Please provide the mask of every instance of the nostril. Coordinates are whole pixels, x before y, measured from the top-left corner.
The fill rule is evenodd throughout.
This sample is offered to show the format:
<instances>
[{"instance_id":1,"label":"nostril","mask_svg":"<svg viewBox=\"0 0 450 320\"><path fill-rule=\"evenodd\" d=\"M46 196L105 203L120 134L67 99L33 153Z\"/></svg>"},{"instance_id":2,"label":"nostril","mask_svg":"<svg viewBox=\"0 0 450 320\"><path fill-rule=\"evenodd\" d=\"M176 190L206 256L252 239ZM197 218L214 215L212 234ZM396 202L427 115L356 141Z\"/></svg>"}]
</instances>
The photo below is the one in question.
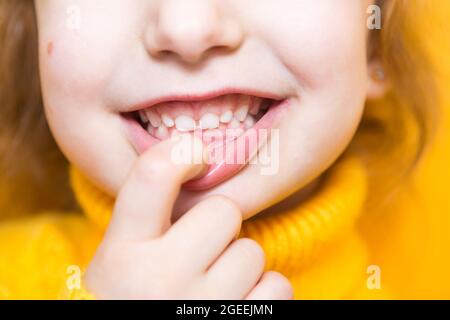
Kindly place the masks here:
<instances>
[{"instance_id":1,"label":"nostril","mask_svg":"<svg viewBox=\"0 0 450 320\"><path fill-rule=\"evenodd\" d=\"M169 57L173 55L175 55L176 54L172 51L167 49L165 50L161 50L157 52L155 52L154 56L157 58L162 58Z\"/></svg>"},{"instance_id":2,"label":"nostril","mask_svg":"<svg viewBox=\"0 0 450 320\"><path fill-rule=\"evenodd\" d=\"M219 54L224 53L229 53L235 50L234 48L224 45L217 45L219 46L215 46L208 49L207 53L215 53Z\"/></svg>"},{"instance_id":3,"label":"nostril","mask_svg":"<svg viewBox=\"0 0 450 320\"><path fill-rule=\"evenodd\" d=\"M204 0L195 4L191 3L182 3L170 1L163 2L156 15L154 20L149 22L145 31L145 45L148 51L152 56L160 58L171 57L175 57L188 63L197 63L203 58L213 52L222 53L233 51L239 47L243 41L244 34L241 24L230 17L224 16L217 6L213 4L208 0Z\"/></svg>"}]
</instances>

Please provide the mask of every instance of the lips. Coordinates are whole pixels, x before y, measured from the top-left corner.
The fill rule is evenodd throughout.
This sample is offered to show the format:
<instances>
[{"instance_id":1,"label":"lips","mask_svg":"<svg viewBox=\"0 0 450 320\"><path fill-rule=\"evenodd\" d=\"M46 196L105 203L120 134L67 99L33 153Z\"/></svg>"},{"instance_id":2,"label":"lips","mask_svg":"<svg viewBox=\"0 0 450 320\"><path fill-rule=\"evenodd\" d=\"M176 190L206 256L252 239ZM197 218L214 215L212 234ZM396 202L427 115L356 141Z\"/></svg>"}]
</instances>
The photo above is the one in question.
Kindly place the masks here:
<instances>
[{"instance_id":1,"label":"lips","mask_svg":"<svg viewBox=\"0 0 450 320\"><path fill-rule=\"evenodd\" d=\"M187 189L199 191L212 188L235 175L242 170L257 153L270 137L270 130L275 128L276 124L287 104L287 100L277 100L256 96L232 93L210 98L200 99L174 100L164 101L156 104L140 105L137 110L123 114L130 140L137 152L141 154L154 145L175 135L184 134L192 134L202 139L210 154L209 168L204 176L196 180L190 181L183 186Z\"/></svg>"}]
</instances>

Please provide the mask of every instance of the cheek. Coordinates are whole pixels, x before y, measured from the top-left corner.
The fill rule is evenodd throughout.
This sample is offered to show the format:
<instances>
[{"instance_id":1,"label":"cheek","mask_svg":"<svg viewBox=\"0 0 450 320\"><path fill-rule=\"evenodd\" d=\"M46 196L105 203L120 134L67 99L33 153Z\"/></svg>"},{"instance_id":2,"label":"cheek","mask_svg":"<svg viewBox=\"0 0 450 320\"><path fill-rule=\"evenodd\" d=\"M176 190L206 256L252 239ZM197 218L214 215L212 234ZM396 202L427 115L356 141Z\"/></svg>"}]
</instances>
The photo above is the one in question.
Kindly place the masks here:
<instances>
[{"instance_id":1,"label":"cheek","mask_svg":"<svg viewBox=\"0 0 450 320\"><path fill-rule=\"evenodd\" d=\"M93 135L95 128L99 129L104 122L92 123L95 118L98 122L104 108L102 94L106 85L106 77L108 73L108 63L97 58L97 51L94 44L79 40L77 36L67 33L60 33L42 42L40 53L40 65L42 89L46 114L50 126L60 146L66 154L72 157L75 152L81 152L97 143L96 138L100 135Z\"/></svg>"},{"instance_id":2,"label":"cheek","mask_svg":"<svg viewBox=\"0 0 450 320\"><path fill-rule=\"evenodd\" d=\"M70 94L75 98L92 98L100 95L104 92L107 85L107 80L111 78L120 59L123 55L124 49L132 47L130 43L136 39L133 35L133 26L130 22L136 20L133 16L133 11L123 9L124 3L113 1L107 4L105 0L92 1L80 0L74 5L65 0L48 0L52 3L51 7L39 14L39 32L40 64L43 81L47 88Z\"/></svg>"},{"instance_id":3,"label":"cheek","mask_svg":"<svg viewBox=\"0 0 450 320\"><path fill-rule=\"evenodd\" d=\"M74 98L81 99L91 99L99 95L104 89L108 76L112 72L111 68L112 62L110 56L103 51L108 49L103 46L93 39L90 41L86 41L80 37L65 33L61 33L51 38L49 37L42 41L42 48L40 51L40 66L43 85L46 90L56 91L62 94L70 95Z\"/></svg>"},{"instance_id":4,"label":"cheek","mask_svg":"<svg viewBox=\"0 0 450 320\"><path fill-rule=\"evenodd\" d=\"M283 144L282 157L289 169L285 176L297 179L321 173L343 152L352 138L359 124L363 110L367 92L366 21L364 5L349 1L355 5L341 8L341 2L324 0L301 6L304 10L298 7L277 10L277 19L269 22L258 21L259 29L254 31L263 34L266 41L275 54L283 64L296 78L298 85L298 94L299 100L282 129Z\"/></svg>"},{"instance_id":5,"label":"cheek","mask_svg":"<svg viewBox=\"0 0 450 320\"><path fill-rule=\"evenodd\" d=\"M366 79L366 35L364 11L360 5L346 7L344 11L336 1L331 2L326 0L306 7L300 13L280 12L282 16L277 19L278 23L274 23L270 29L264 30L271 45L275 52L289 69L295 74L302 89L307 90L323 89L328 85L334 85L340 82L349 82L365 84ZM283 37L278 36L283 33Z\"/></svg>"},{"instance_id":6,"label":"cheek","mask_svg":"<svg viewBox=\"0 0 450 320\"><path fill-rule=\"evenodd\" d=\"M66 27L65 12L66 5L49 11L49 16L44 16L45 22L39 30L39 53L41 80L47 118L53 133L60 147L69 160L112 193L122 181L135 155L125 142L121 131L122 127L116 114L109 112L105 93L108 89L109 81L114 75L119 58L123 56L123 48L131 48L130 44L125 42L133 38L120 36L118 28L123 32L131 29L114 24L114 15L98 14L102 10L96 11L96 16L90 16L85 4L79 2L83 13L81 27L78 31ZM114 176L108 173L115 171Z\"/></svg>"},{"instance_id":7,"label":"cheek","mask_svg":"<svg viewBox=\"0 0 450 320\"><path fill-rule=\"evenodd\" d=\"M334 143L339 150L350 140L359 122L364 106L367 90L367 51L366 40L367 34L365 8L362 2L349 0L349 5L342 9L340 1L324 0L299 6L295 9L289 8L277 12L277 20L271 26L259 31L264 32L266 38L274 52L296 78L299 89L299 108L295 109L296 116L292 120L292 127L303 135L309 136L306 143L312 147L314 143L326 143L330 145ZM283 37L278 36L283 33Z\"/></svg>"}]
</instances>

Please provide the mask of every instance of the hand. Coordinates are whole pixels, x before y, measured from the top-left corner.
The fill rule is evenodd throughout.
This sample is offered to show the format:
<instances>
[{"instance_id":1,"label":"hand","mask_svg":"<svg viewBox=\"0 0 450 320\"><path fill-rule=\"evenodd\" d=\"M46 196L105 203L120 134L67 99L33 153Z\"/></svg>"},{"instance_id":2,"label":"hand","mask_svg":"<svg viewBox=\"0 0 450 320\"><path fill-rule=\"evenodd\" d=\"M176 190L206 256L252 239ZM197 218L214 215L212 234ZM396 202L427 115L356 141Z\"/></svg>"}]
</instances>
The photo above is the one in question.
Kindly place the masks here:
<instances>
[{"instance_id":1,"label":"hand","mask_svg":"<svg viewBox=\"0 0 450 320\"><path fill-rule=\"evenodd\" d=\"M242 215L238 207L230 200L222 196L212 196L201 202L187 212L171 226L172 209L182 184L200 175L205 169L205 163L198 160L203 158L203 146L201 141L189 136L184 136L178 141L169 139L152 148L139 158L126 182L119 193L115 205L112 220L104 238L86 272L85 279L86 286L98 299L292 299L292 287L285 277L275 272L263 272L265 262L263 250L256 242L250 239L236 239L242 223ZM171 159L171 149L180 144L193 145L191 163L177 164Z\"/></svg>"}]
</instances>

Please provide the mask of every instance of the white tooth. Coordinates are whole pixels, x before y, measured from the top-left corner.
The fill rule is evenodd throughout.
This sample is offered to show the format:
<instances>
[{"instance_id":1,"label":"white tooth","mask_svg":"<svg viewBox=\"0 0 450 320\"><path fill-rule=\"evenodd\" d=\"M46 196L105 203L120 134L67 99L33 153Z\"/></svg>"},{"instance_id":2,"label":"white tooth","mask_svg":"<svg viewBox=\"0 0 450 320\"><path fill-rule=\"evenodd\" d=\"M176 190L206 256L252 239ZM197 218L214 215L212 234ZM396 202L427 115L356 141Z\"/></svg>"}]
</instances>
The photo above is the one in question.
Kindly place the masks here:
<instances>
[{"instance_id":1,"label":"white tooth","mask_svg":"<svg viewBox=\"0 0 450 320\"><path fill-rule=\"evenodd\" d=\"M220 131L214 130L207 130L203 132L203 138L206 140L214 141L213 140L221 137L222 133Z\"/></svg>"},{"instance_id":2,"label":"white tooth","mask_svg":"<svg viewBox=\"0 0 450 320\"><path fill-rule=\"evenodd\" d=\"M225 123L226 124L231 122L233 118L233 112L230 110L227 111L221 115L220 120L221 123Z\"/></svg>"},{"instance_id":3,"label":"white tooth","mask_svg":"<svg viewBox=\"0 0 450 320\"><path fill-rule=\"evenodd\" d=\"M243 105L236 110L234 115L235 119L236 119L242 122L246 119L249 110L249 106L247 105Z\"/></svg>"},{"instance_id":4,"label":"white tooth","mask_svg":"<svg viewBox=\"0 0 450 320\"><path fill-rule=\"evenodd\" d=\"M153 127L157 128L161 126L161 119L159 115L154 111L153 110L149 110L145 112L147 113L146 114L148 119Z\"/></svg>"},{"instance_id":5,"label":"white tooth","mask_svg":"<svg viewBox=\"0 0 450 320\"><path fill-rule=\"evenodd\" d=\"M140 110L139 112L139 116L142 123L147 123L149 121L147 116L145 112L146 111Z\"/></svg>"},{"instance_id":6,"label":"white tooth","mask_svg":"<svg viewBox=\"0 0 450 320\"><path fill-rule=\"evenodd\" d=\"M174 120L169 116L166 114L161 115L162 121L166 127L170 128L174 126L175 124Z\"/></svg>"},{"instance_id":7,"label":"white tooth","mask_svg":"<svg viewBox=\"0 0 450 320\"><path fill-rule=\"evenodd\" d=\"M148 133L152 135L154 132L154 130L157 128L155 128L149 123L148 122L147 127L146 129Z\"/></svg>"},{"instance_id":8,"label":"white tooth","mask_svg":"<svg viewBox=\"0 0 450 320\"><path fill-rule=\"evenodd\" d=\"M174 138L180 136L180 135L179 131L175 130L173 130L171 134L171 137Z\"/></svg>"},{"instance_id":9,"label":"white tooth","mask_svg":"<svg viewBox=\"0 0 450 320\"><path fill-rule=\"evenodd\" d=\"M255 122L255 120L252 115L251 117L250 115L248 116L247 117L244 122L245 128L248 129L254 126Z\"/></svg>"},{"instance_id":10,"label":"white tooth","mask_svg":"<svg viewBox=\"0 0 450 320\"><path fill-rule=\"evenodd\" d=\"M199 124L200 128L205 130L208 129L214 129L219 128L220 124L220 121L218 116L212 113L207 113L201 118Z\"/></svg>"},{"instance_id":11,"label":"white tooth","mask_svg":"<svg viewBox=\"0 0 450 320\"><path fill-rule=\"evenodd\" d=\"M160 125L156 131L155 135L158 139L163 140L168 138L169 134L167 127L163 124L161 126Z\"/></svg>"},{"instance_id":12,"label":"white tooth","mask_svg":"<svg viewBox=\"0 0 450 320\"><path fill-rule=\"evenodd\" d=\"M195 120L188 116L182 115L178 117L177 117L175 121L176 129L179 131L184 132L191 131L195 130L196 126L196 124Z\"/></svg>"},{"instance_id":13,"label":"white tooth","mask_svg":"<svg viewBox=\"0 0 450 320\"><path fill-rule=\"evenodd\" d=\"M234 129L239 128L240 126L240 121L236 119L234 119L230 122L229 127L229 128Z\"/></svg>"}]
</instances>

